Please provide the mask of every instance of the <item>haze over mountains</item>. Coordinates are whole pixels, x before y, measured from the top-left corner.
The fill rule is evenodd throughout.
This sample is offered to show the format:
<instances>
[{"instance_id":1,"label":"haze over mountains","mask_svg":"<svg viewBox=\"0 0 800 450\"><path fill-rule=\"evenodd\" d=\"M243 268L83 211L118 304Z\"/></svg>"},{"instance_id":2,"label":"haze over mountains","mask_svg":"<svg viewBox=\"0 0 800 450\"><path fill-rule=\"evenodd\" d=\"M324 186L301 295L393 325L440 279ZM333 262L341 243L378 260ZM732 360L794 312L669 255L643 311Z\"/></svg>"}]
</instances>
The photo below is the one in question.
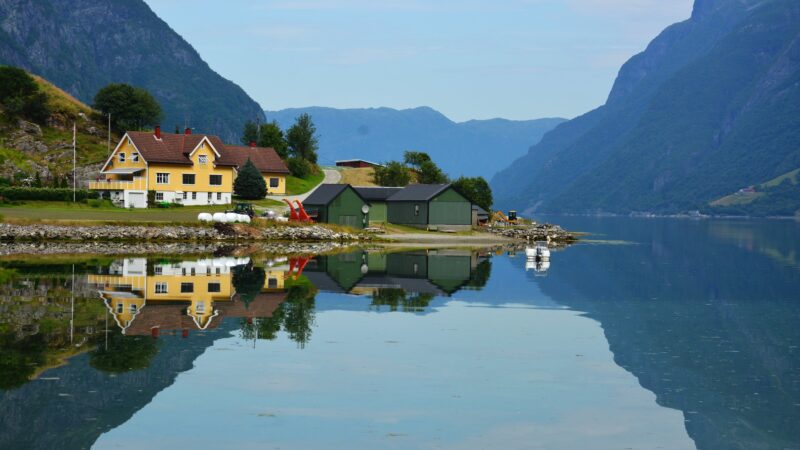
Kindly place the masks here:
<instances>
[{"instance_id":1,"label":"haze over mountains","mask_svg":"<svg viewBox=\"0 0 800 450\"><path fill-rule=\"evenodd\" d=\"M260 106L237 85L214 72L201 58L191 45L175 32L141 0L114 1L94 0L0 0L0 63L24 68L47 79L85 103L91 104L94 96L100 88L111 82L122 82L145 88L153 94L164 110L163 126L168 129L186 124L200 131L217 134L227 141L238 140L244 122L263 116ZM197 26L214 26L211 22Z\"/></svg>"},{"instance_id":2,"label":"haze over mountains","mask_svg":"<svg viewBox=\"0 0 800 450\"><path fill-rule=\"evenodd\" d=\"M499 205L537 212L622 213L641 211L672 213L694 209L711 210L709 202L748 186L766 182L800 167L800 2L793 0L696 0L691 19L666 28L642 53L633 57L623 66L605 105L557 127L522 157L494 177L492 182ZM800 208L800 186L787 176L780 209L762 205L767 214L790 214ZM755 201L771 202L769 194Z\"/></svg>"},{"instance_id":3,"label":"haze over mountains","mask_svg":"<svg viewBox=\"0 0 800 450\"><path fill-rule=\"evenodd\" d=\"M452 177L463 175L489 177L518 157L524 154L529 146L539 141L543 135L566 119L552 118L523 121L514 121L502 119L474 120L458 123L449 119L441 113L429 107L399 110L389 108L341 109L318 107L266 111L267 120L276 120L283 129L289 128L299 114L306 113L312 116L320 137L320 161L324 164L332 164L335 160L360 158L378 162L401 159L405 150L425 151Z\"/></svg>"}]
</instances>

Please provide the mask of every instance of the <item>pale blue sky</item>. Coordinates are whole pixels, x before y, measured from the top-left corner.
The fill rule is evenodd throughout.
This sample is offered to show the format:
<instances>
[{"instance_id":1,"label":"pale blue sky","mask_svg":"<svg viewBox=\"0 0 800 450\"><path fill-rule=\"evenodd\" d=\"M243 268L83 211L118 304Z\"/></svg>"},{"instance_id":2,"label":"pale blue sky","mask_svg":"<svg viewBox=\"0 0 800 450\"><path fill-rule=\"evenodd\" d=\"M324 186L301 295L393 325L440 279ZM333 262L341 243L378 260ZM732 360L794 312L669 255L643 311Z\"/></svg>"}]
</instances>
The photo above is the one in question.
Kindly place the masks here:
<instances>
[{"instance_id":1,"label":"pale blue sky","mask_svg":"<svg viewBox=\"0 0 800 450\"><path fill-rule=\"evenodd\" d=\"M631 56L643 50L649 41L669 24L689 18L693 0L337 0L228 0L222 3L212 0L145 0L157 14L193 45L213 69L241 86L266 109L311 106L326 106L344 108L385 106L399 108L430 106L457 120L493 118L527 119L551 116L575 117L604 103L620 65Z\"/></svg>"}]
</instances>

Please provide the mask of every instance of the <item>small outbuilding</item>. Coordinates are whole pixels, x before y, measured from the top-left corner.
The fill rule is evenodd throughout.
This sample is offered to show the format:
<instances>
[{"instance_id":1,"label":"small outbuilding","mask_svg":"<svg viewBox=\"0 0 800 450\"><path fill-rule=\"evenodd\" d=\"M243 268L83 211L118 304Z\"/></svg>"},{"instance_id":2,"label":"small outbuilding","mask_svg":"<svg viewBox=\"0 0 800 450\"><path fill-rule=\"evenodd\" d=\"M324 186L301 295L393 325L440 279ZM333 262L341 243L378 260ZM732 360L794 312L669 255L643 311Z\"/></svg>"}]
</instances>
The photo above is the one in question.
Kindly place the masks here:
<instances>
[{"instance_id":1,"label":"small outbuilding","mask_svg":"<svg viewBox=\"0 0 800 450\"><path fill-rule=\"evenodd\" d=\"M369 221L373 223L386 223L388 220L388 214L387 199L399 192L404 188L398 187L354 187L357 193L370 204Z\"/></svg>"},{"instance_id":2,"label":"small outbuilding","mask_svg":"<svg viewBox=\"0 0 800 450\"><path fill-rule=\"evenodd\" d=\"M472 203L458 192L449 184L411 184L399 191L387 199L388 222L391 223L426 229L454 230L469 229L472 225Z\"/></svg>"},{"instance_id":3,"label":"small outbuilding","mask_svg":"<svg viewBox=\"0 0 800 450\"><path fill-rule=\"evenodd\" d=\"M339 160L335 161L336 166L341 167L362 168L373 167L383 167L383 165L378 163L373 162L361 159L351 159L347 160Z\"/></svg>"},{"instance_id":4,"label":"small outbuilding","mask_svg":"<svg viewBox=\"0 0 800 450\"><path fill-rule=\"evenodd\" d=\"M302 202L307 212L316 218L316 222L336 224L362 229L369 224L369 204L350 184L322 184Z\"/></svg>"},{"instance_id":5,"label":"small outbuilding","mask_svg":"<svg viewBox=\"0 0 800 450\"><path fill-rule=\"evenodd\" d=\"M479 206L472 204L472 226L482 226L487 224L489 220L489 214L486 210Z\"/></svg>"}]
</instances>

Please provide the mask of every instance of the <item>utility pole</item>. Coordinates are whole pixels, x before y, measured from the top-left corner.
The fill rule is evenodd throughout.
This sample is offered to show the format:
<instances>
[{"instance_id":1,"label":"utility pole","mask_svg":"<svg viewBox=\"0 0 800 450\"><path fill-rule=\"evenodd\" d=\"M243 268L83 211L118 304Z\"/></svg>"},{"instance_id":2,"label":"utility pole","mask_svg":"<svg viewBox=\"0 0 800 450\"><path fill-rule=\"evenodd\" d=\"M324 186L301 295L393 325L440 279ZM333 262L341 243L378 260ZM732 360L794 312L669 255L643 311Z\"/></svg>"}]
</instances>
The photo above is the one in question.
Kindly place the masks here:
<instances>
[{"instance_id":1,"label":"utility pole","mask_svg":"<svg viewBox=\"0 0 800 450\"><path fill-rule=\"evenodd\" d=\"M107 151L110 156L111 153L111 114L112 113L108 112L108 120L107 145Z\"/></svg>"},{"instance_id":2,"label":"utility pole","mask_svg":"<svg viewBox=\"0 0 800 450\"><path fill-rule=\"evenodd\" d=\"M77 202L76 201L76 189L77 185L76 174L76 124L77 123L73 122L73 203Z\"/></svg>"}]
</instances>

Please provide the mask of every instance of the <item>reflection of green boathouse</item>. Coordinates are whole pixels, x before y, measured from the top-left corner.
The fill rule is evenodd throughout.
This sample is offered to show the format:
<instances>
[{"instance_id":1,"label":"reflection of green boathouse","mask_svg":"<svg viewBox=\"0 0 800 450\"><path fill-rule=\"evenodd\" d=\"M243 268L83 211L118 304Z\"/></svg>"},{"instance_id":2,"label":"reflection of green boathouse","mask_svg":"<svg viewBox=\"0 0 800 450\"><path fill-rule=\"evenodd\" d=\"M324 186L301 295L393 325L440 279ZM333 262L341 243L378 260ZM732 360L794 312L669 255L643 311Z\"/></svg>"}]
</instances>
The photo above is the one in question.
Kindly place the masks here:
<instances>
[{"instance_id":1,"label":"reflection of green boathouse","mask_svg":"<svg viewBox=\"0 0 800 450\"><path fill-rule=\"evenodd\" d=\"M336 255L320 256L310 263L304 272L320 290L336 292L350 292L356 294L369 294L381 289L401 289L408 292L423 293L438 295L450 295L456 292L469 281L471 275L482 258L470 251L450 250L430 250L424 251L384 254L364 251Z\"/></svg>"}]
</instances>

